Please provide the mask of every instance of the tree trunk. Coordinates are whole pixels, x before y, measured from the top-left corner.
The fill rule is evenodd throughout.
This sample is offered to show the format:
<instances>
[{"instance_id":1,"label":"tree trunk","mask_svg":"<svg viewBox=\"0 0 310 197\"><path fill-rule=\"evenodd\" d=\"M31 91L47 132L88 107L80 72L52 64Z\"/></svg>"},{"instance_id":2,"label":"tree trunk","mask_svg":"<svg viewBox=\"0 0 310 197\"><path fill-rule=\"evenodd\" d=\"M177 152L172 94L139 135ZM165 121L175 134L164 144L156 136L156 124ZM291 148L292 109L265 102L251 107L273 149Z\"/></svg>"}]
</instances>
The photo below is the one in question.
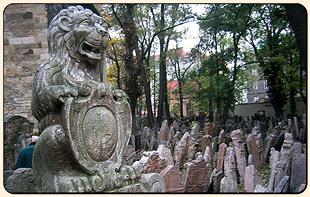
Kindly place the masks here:
<instances>
[{"instance_id":1,"label":"tree trunk","mask_svg":"<svg viewBox=\"0 0 310 197\"><path fill-rule=\"evenodd\" d=\"M126 51L124 56L125 68L127 76L125 81L126 83L127 93L129 98L129 102L131 110L132 120L132 133L134 136L137 132L136 123L136 110L138 95L137 89L138 73L137 67L135 65L134 57L133 52L135 48L135 28L133 12L134 5L132 4L126 4L126 11L124 15L124 21L123 26L124 24L125 43L125 47Z\"/></svg>"},{"instance_id":2,"label":"tree trunk","mask_svg":"<svg viewBox=\"0 0 310 197\"><path fill-rule=\"evenodd\" d=\"M179 87L178 85L179 93L180 107L180 116L183 117L184 117L183 110L183 99L182 88L182 84L179 80L178 83Z\"/></svg>"},{"instance_id":3,"label":"tree trunk","mask_svg":"<svg viewBox=\"0 0 310 197\"><path fill-rule=\"evenodd\" d=\"M160 71L159 81L160 85L159 94L158 113L157 121L160 126L163 119L164 113L164 109L165 101L167 97L167 88L166 69L166 55L164 50L165 42L165 32L163 32L158 35L160 46L160 66L159 73ZM165 22L164 18L165 14L165 4L161 4L161 12L160 29L163 30L164 28Z\"/></svg>"},{"instance_id":4,"label":"tree trunk","mask_svg":"<svg viewBox=\"0 0 310 197\"><path fill-rule=\"evenodd\" d=\"M144 92L146 100L147 113L147 117L150 129L151 128L153 128L154 118L152 109L151 96L150 83L147 77L146 70L146 68L144 67L141 74L142 75L142 79L144 87Z\"/></svg>"}]
</instances>

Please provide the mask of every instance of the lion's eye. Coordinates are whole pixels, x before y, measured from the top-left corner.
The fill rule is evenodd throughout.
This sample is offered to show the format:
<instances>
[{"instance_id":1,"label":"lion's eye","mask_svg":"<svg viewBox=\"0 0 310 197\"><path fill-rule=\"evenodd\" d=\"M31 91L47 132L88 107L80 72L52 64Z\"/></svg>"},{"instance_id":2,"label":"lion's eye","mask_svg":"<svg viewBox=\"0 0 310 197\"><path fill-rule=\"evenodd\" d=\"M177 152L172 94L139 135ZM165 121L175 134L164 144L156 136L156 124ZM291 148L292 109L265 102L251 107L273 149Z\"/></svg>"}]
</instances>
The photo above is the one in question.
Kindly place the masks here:
<instances>
[{"instance_id":1,"label":"lion's eye","mask_svg":"<svg viewBox=\"0 0 310 197\"><path fill-rule=\"evenodd\" d=\"M88 20L85 20L81 22L81 24L86 25L90 25L92 23Z\"/></svg>"}]
</instances>

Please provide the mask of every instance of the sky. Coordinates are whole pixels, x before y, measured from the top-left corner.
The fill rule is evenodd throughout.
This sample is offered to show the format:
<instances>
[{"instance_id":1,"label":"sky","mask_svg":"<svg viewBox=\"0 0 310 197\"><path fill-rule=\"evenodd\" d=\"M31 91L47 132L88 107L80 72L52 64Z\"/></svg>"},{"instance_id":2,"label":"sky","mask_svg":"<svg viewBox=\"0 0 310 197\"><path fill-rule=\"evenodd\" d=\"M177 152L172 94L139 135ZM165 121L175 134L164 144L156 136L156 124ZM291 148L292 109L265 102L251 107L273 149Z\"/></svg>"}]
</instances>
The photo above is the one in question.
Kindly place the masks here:
<instances>
[{"instance_id":1,"label":"sky","mask_svg":"<svg viewBox=\"0 0 310 197\"><path fill-rule=\"evenodd\" d=\"M195 22L190 22L176 28L177 30L181 30L183 28L188 28L188 30L185 36L185 38L179 45L179 47L183 47L183 50L186 52L190 52L191 48L198 44L199 40L199 34L198 36L199 29L199 25ZM192 11L195 13L199 14L199 15L203 13L205 9L203 4L192 4ZM175 47L175 43L171 43L170 48L174 48Z\"/></svg>"}]
</instances>

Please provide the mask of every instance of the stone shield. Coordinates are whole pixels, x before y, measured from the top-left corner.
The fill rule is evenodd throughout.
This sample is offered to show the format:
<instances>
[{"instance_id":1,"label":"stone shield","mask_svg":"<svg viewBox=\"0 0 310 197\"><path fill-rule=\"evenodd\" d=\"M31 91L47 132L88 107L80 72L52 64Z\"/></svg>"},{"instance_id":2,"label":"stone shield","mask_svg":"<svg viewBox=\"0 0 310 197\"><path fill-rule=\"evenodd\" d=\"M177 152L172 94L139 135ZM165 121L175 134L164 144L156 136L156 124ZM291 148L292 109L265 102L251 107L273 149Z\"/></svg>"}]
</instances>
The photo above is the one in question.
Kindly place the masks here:
<instances>
[{"instance_id":1,"label":"stone shield","mask_svg":"<svg viewBox=\"0 0 310 197\"><path fill-rule=\"evenodd\" d=\"M80 100L72 98L68 98L62 110L62 125L69 142L73 157L80 167L90 173L92 173L99 169L111 168L112 163L116 169L121 165L122 156L128 143L131 131L131 117L127 115L130 114L130 108L128 102L124 101L117 101L115 97L106 95L101 97L95 95L86 100Z\"/></svg>"}]
</instances>

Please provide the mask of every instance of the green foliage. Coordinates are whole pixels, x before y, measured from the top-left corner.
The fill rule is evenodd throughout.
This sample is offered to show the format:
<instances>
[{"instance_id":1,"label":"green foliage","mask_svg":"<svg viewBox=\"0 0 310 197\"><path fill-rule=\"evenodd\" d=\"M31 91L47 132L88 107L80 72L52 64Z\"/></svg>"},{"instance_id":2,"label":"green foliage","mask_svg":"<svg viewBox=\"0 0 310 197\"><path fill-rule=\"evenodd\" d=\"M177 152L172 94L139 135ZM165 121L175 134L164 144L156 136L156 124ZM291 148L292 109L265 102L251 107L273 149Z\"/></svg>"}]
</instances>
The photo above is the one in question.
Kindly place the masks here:
<instances>
[{"instance_id":1,"label":"green foliage","mask_svg":"<svg viewBox=\"0 0 310 197\"><path fill-rule=\"evenodd\" d=\"M141 87L143 80L151 81L154 102L158 102L159 86L159 64L154 55L158 48L158 41L159 37L164 37L167 61L167 73L170 79L177 79L182 86L181 95L176 91L179 101L183 96L190 99L191 105L202 113L211 114L216 110L222 114L227 106L232 111L235 104L243 101L242 96L246 90L251 90L255 82L263 79L267 80L269 98L278 115L283 113L283 107L290 106L293 110L294 96L305 96L306 84L306 76L305 71L301 69L301 63L299 51L296 42L295 36L290 27L284 7L274 4L205 4L205 12L197 17L199 26L200 41L196 47L192 49L190 54L183 55L177 45L183 40L186 29L179 31L175 27L192 20L195 15L190 4L164 4L164 26L161 26L161 4L135 4L133 9L134 15L133 22L136 42L138 46L135 51L137 55L134 59L135 67L125 69L126 50L125 35L126 31L120 26L125 20L126 4L113 4L114 11L120 18L116 18L111 5L101 5L101 12L114 31L118 32L116 38L112 38L108 51L108 55L114 62L118 61L119 67L123 69L121 73L121 82L123 89L127 80L135 76L138 80L135 86L142 97ZM117 67L113 65L110 70L111 80L115 83ZM146 79L142 80L139 74L142 67L146 68ZM172 40L176 42L176 49L168 51L169 44ZM258 70L263 78L251 74L252 70ZM172 109L175 114L181 107ZM138 62L139 57L142 62Z\"/></svg>"},{"instance_id":2,"label":"green foliage","mask_svg":"<svg viewBox=\"0 0 310 197\"><path fill-rule=\"evenodd\" d=\"M269 163L265 163L259 170L260 176L261 176L262 184L264 187L268 187L270 175L270 165Z\"/></svg>"}]
</instances>

